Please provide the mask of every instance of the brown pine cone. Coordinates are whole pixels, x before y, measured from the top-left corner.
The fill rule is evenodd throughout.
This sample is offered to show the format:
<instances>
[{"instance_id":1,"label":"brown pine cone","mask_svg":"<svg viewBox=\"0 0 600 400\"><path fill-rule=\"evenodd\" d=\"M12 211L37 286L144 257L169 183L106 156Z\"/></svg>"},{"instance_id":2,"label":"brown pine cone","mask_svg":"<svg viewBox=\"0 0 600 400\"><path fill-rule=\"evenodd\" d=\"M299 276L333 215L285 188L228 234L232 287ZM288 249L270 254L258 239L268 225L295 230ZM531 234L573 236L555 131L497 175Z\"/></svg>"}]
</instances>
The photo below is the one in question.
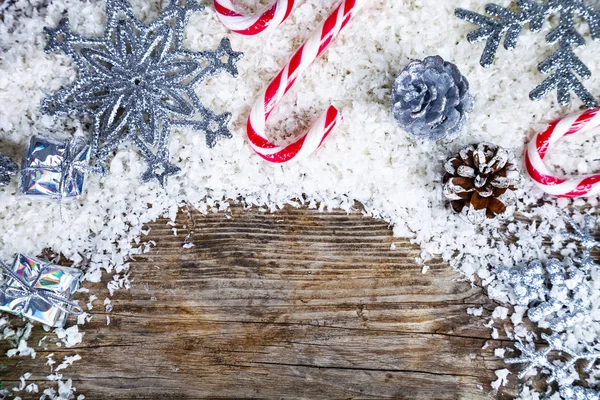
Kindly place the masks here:
<instances>
[{"instance_id":1,"label":"brown pine cone","mask_svg":"<svg viewBox=\"0 0 600 400\"><path fill-rule=\"evenodd\" d=\"M475 147L470 145L464 148L455 156L447 160L444 166L446 173L443 179L444 187L444 196L450 201L452 209L463 216L466 220L474 224L481 224L487 219L491 219L509 214L509 206L513 206L515 199L514 193L521 178L518 169L514 162L512 153L507 150L488 143L481 143Z\"/></svg>"}]
</instances>

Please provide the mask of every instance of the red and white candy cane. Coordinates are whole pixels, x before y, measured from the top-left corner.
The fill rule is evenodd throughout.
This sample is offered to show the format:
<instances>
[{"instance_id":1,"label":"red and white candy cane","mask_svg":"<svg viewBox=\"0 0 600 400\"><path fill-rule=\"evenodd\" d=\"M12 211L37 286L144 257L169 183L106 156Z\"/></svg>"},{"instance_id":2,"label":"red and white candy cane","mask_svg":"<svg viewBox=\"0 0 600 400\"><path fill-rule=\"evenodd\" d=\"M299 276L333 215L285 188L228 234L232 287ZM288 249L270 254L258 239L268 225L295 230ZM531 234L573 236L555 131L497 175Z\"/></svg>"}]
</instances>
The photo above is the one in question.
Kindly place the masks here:
<instances>
[{"instance_id":1,"label":"red and white candy cane","mask_svg":"<svg viewBox=\"0 0 600 400\"><path fill-rule=\"evenodd\" d=\"M268 10L261 14L257 15L242 15L236 8L232 0L214 0L215 10L219 18L224 25L231 30L237 33L245 35L256 35L262 32L275 29L285 21L290 16L295 4L295 0L277 0Z\"/></svg>"},{"instance_id":2,"label":"red and white candy cane","mask_svg":"<svg viewBox=\"0 0 600 400\"><path fill-rule=\"evenodd\" d=\"M552 123L544 132L537 134L529 144L526 150L525 159L527 171L536 184L545 192L557 197L566 198L575 198L596 195L600 194L600 174L587 175L568 178L561 178L554 175L543 162L549 148L563 137L578 133L583 133L600 126L600 107L574 115Z\"/></svg>"},{"instance_id":3,"label":"red and white candy cane","mask_svg":"<svg viewBox=\"0 0 600 400\"><path fill-rule=\"evenodd\" d=\"M255 102L248 120L247 133L250 144L254 151L266 160L275 163L282 163L306 157L317 149L323 141L336 127L342 119L340 111L331 104L327 111L315 122L307 133L294 143L286 146L279 146L269 141L266 132L266 124L268 117L287 92L289 91L300 74L305 71L310 64L323 53L332 41L348 23L355 14L364 4L364 0L344 0L325 21L322 25L292 57L290 61L271 82L259 99Z\"/></svg>"}]
</instances>

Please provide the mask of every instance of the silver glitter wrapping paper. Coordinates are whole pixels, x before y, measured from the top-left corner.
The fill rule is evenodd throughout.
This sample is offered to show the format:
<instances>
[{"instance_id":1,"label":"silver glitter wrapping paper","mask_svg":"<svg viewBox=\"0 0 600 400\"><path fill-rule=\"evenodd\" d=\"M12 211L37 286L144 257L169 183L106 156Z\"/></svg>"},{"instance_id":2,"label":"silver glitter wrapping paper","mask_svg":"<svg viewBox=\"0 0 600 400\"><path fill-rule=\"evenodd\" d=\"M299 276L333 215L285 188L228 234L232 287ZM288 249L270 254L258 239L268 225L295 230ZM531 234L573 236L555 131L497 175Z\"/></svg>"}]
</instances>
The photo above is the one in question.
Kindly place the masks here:
<instances>
[{"instance_id":1,"label":"silver glitter wrapping paper","mask_svg":"<svg viewBox=\"0 0 600 400\"><path fill-rule=\"evenodd\" d=\"M81 137L66 141L60 141L34 136L31 140L23 161L21 170L20 191L26 195L43 196L59 200L63 198L76 197L82 195L90 157L90 148Z\"/></svg>"},{"instance_id":2,"label":"silver glitter wrapping paper","mask_svg":"<svg viewBox=\"0 0 600 400\"><path fill-rule=\"evenodd\" d=\"M69 313L59 307L55 306L52 301L43 298L45 293L58 295L70 300L78 288L82 273L79 269L54 265L37 259L18 254L11 268L12 272L35 291L39 292L43 296L19 295L17 290L10 290L11 288L22 289L23 285L14 279L5 276L0 295L0 311L11 313L53 327L60 327L64 326Z\"/></svg>"},{"instance_id":3,"label":"silver glitter wrapping paper","mask_svg":"<svg viewBox=\"0 0 600 400\"><path fill-rule=\"evenodd\" d=\"M92 157L96 159L94 170L104 174L106 161L123 142L134 142L148 166L142 177L143 182L155 179L164 185L168 177L179 172L179 168L170 162L168 144L172 127L186 127L203 132L208 146L213 147L219 138L231 138L227 125L231 117L230 113L216 114L202 104L194 90L196 86L215 74L224 72L237 77L237 62L243 54L232 51L229 40L223 39L216 50L194 52L183 48L184 29L191 14L205 9L195 0L171 0L158 19L147 25L141 23L126 0L106 0L107 25L103 37L86 38L71 31L68 19L61 20L56 28L45 28L48 38L46 51L52 52L60 50L71 57L78 71L78 76L74 83L44 100L42 110L48 114L77 116L90 115L94 119L92 135Z\"/></svg>"},{"instance_id":4,"label":"silver glitter wrapping paper","mask_svg":"<svg viewBox=\"0 0 600 400\"><path fill-rule=\"evenodd\" d=\"M487 4L485 9L489 16L458 8L455 15L480 27L467 35L469 42L487 41L481 59L481 66L490 67L504 36L504 47L508 50L516 48L518 38L527 23L532 33L541 31L549 17L556 14L559 18L552 31L546 35L546 41L552 45L558 44L558 49L538 65L539 72L551 75L530 93L530 99L539 100L555 90L558 94L558 102L562 105L570 104L570 92L575 93L589 109L599 106L597 100L584 86L580 81L591 78L591 71L573 51L573 47L583 47L587 41L576 28L575 21L580 18L588 22L591 39L600 41L600 12L592 6L591 2L583 0L548 0L544 2L533 0L519 0L517 3L519 10L503 7L496 4ZM589 59L593 60L595 55L589 54Z\"/></svg>"}]
</instances>

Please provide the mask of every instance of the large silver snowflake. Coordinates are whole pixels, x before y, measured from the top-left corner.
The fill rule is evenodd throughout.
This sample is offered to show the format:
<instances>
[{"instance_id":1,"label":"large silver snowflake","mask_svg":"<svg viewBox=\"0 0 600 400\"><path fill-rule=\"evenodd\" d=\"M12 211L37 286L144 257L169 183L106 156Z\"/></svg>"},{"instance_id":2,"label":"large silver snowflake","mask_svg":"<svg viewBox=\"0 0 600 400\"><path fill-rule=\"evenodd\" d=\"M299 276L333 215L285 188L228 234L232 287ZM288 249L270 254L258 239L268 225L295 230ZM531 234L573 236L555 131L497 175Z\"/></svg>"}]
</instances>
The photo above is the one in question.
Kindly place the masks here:
<instances>
[{"instance_id":1,"label":"large silver snowflake","mask_svg":"<svg viewBox=\"0 0 600 400\"><path fill-rule=\"evenodd\" d=\"M78 70L78 76L74 83L44 100L42 110L48 114L89 115L93 116L92 155L95 159L95 170L104 174L106 160L123 142L133 142L138 147L148 166L141 179L145 181L157 179L163 186L168 176L176 174L179 170L169 159L168 143L172 126L189 127L205 133L208 147L213 147L220 137L231 138L227 125L231 117L230 113L216 114L202 104L193 87L221 71L237 77L236 64L243 54L232 51L228 39L223 39L216 50L193 52L183 48L184 29L191 13L205 9L194 0L171 0L158 19L148 25L140 23L127 0L106 0L107 25L103 38L86 38L71 31L68 19L61 20L56 28L45 28L48 38L46 52L61 50L72 58Z\"/></svg>"},{"instance_id":2,"label":"large silver snowflake","mask_svg":"<svg viewBox=\"0 0 600 400\"><path fill-rule=\"evenodd\" d=\"M588 108L596 108L598 103L594 96L586 89L581 81L591 78L591 71L573 51L573 47L583 47L586 42L584 37L576 28L578 18L588 22L590 35L593 40L600 40L600 12L594 9L589 0L548 0L540 2L536 0L516 0L516 7L508 8L492 3L486 5L485 9L489 16L460 8L456 9L456 16L480 27L468 34L468 41L473 42L487 41L480 63L486 68L491 65L504 36L504 47L508 50L514 49L517 45L518 38L527 24L532 32L538 32L542 30L547 19L553 16L559 17L553 23L553 28L546 36L546 41L550 44L558 44L558 49L538 65L538 69L542 74L552 74L533 90L529 93L532 100L539 100L554 90L558 92L558 101L562 106L570 103L570 91L574 92Z\"/></svg>"},{"instance_id":3,"label":"large silver snowflake","mask_svg":"<svg viewBox=\"0 0 600 400\"><path fill-rule=\"evenodd\" d=\"M544 265L541 261L536 260L521 268L512 268L502 267L497 270L497 278L511 292L517 305L527 309L527 317L540 328L548 330L550 334L541 334L547 345L537 346L532 342L515 344L521 354L517 357L504 360L510 364L525 364L525 368L519 373L520 380L535 372L547 376L546 381L554 385L563 400L600 400L600 391L598 385L587 379L590 375L594 376L598 374L597 363L600 359L600 340L594 336L589 336L585 339L575 340L574 333L592 321L596 323L599 319L595 305L597 290L594 285L594 280L600 271L599 267L591 257L591 251L600 247L600 242L595 239L590 228L590 215L585 217L584 225L580 226L570 218L566 218L575 233L563 232L564 236L578 242L583 254L581 258L567 259L562 262L555 259L550 260ZM593 387L583 387L581 383L586 383ZM533 332L529 332L528 337L534 337Z\"/></svg>"}]
</instances>

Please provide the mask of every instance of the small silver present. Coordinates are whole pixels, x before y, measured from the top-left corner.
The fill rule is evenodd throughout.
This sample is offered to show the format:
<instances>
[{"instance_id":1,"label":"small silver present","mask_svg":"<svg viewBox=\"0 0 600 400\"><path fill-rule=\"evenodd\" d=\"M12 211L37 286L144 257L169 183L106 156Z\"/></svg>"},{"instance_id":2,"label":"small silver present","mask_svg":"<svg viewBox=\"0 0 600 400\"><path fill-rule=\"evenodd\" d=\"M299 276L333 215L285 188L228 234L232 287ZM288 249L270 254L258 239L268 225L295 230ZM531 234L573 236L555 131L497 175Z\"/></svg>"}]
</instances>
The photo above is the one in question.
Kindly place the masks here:
<instances>
[{"instance_id":1,"label":"small silver present","mask_svg":"<svg viewBox=\"0 0 600 400\"><path fill-rule=\"evenodd\" d=\"M22 163L20 185L21 192L27 195L45 196L56 199L75 197L82 195L90 157L90 147L81 137L66 141L59 141L35 136L31 138L29 147Z\"/></svg>"},{"instance_id":2,"label":"small silver present","mask_svg":"<svg viewBox=\"0 0 600 400\"><path fill-rule=\"evenodd\" d=\"M82 276L82 271L75 268L54 265L44 261L18 254L11 268L0 261L0 269L4 277L4 281L0 287L0 311L11 313L53 327L63 327L69 314L78 315L84 312L79 305L71 299L73 295L77 290Z\"/></svg>"}]
</instances>

